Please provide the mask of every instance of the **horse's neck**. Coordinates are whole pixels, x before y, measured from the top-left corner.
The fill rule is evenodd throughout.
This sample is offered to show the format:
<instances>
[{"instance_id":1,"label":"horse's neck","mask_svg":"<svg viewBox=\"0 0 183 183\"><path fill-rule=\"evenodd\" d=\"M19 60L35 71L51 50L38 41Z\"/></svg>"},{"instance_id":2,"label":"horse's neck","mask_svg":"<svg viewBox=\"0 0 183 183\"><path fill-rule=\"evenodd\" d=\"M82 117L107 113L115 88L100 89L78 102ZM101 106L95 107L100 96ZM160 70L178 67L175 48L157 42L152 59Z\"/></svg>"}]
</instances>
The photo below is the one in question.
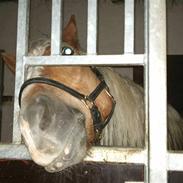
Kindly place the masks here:
<instances>
[{"instance_id":1,"label":"horse's neck","mask_svg":"<svg viewBox=\"0 0 183 183\"><path fill-rule=\"evenodd\" d=\"M116 107L112 118L107 127L104 129L103 138L101 142L102 145L116 146L131 147L142 147L144 143L144 112L143 93L142 89L137 85L131 81L123 78L108 68L99 68L100 72L103 74L106 81L110 89L111 94L113 95L116 101Z\"/></svg>"}]
</instances>

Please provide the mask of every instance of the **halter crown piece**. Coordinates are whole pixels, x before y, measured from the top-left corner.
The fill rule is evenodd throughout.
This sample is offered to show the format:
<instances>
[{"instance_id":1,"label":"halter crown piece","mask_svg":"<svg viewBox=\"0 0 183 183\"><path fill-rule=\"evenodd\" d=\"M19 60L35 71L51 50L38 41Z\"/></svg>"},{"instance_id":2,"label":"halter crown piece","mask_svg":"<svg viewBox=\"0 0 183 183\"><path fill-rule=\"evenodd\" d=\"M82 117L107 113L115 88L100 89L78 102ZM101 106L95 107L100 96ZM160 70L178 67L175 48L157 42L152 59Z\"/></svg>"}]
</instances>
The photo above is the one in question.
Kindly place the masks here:
<instances>
[{"instance_id":1,"label":"halter crown piece","mask_svg":"<svg viewBox=\"0 0 183 183\"><path fill-rule=\"evenodd\" d=\"M101 135L102 131L106 126L109 122L113 114L116 102L115 101L112 95L110 94L109 89L103 78L101 74L95 67L91 67L92 71L96 74L100 81L101 81L95 89L88 95L87 96L65 85L64 84L54 80L42 77L37 77L26 80L21 87L19 94L19 105L21 108L21 104L22 94L25 88L30 85L39 83L40 84L44 84L52 86L65 91L74 97L77 98L86 105L86 106L90 111L93 121L93 125L95 133L95 138L93 143L98 144L101 138ZM111 97L112 101L112 109L107 118L103 121L102 121L100 112L95 104L95 101L98 96L104 89L106 89L109 96ZM63 47L62 50L62 54L65 55L73 55L74 51L69 47Z\"/></svg>"}]
</instances>

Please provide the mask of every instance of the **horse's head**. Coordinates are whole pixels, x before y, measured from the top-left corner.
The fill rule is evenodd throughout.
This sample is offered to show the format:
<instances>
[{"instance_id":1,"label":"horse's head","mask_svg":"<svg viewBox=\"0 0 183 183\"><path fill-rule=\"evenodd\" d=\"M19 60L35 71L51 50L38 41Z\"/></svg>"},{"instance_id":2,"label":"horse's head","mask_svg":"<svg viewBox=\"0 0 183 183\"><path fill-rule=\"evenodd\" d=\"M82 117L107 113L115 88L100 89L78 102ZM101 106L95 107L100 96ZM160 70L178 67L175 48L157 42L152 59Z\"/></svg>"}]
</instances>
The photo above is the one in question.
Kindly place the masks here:
<instances>
[{"instance_id":1,"label":"horse's head","mask_svg":"<svg viewBox=\"0 0 183 183\"><path fill-rule=\"evenodd\" d=\"M93 122L94 122L94 118L98 118L96 112L100 112L100 122L106 120L110 114L112 109L112 100L107 90L101 84L100 86L101 81L91 69L90 67L82 67L78 66L72 67L65 66L59 67L53 67L44 66L40 67L29 67L27 75L28 79L36 77L38 78L46 78L50 80L58 82L65 86L69 91L47 84L38 82L34 82L26 85L22 91L20 100L21 108L19 118L19 122L23 138L29 150L31 157L36 163L45 167L49 171L59 171L65 168L78 163L81 162L86 155L88 148L93 144L96 139L96 133ZM77 37L77 30L74 16L73 15L63 32L63 44L70 48L74 55L80 54L80 48ZM34 47L30 50L30 54L35 55L50 55L50 44L47 42ZM93 95L96 99L92 102L88 100L84 101L85 96L88 96L98 87L100 91L97 96ZM84 98L75 96L70 89L75 91L84 96ZM5 60L8 60L8 56L4 55ZM63 49L64 54L69 54L64 51Z\"/></svg>"}]
</instances>

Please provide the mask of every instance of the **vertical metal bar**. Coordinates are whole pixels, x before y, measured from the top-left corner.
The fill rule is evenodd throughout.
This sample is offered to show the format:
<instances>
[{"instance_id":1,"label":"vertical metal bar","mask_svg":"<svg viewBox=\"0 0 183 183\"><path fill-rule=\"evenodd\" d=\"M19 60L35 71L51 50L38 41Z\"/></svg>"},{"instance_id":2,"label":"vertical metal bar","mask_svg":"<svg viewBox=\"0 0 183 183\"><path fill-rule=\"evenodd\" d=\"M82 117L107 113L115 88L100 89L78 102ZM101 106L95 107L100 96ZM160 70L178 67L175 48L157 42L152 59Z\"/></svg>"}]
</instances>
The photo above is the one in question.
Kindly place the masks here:
<instances>
[{"instance_id":1,"label":"vertical metal bar","mask_svg":"<svg viewBox=\"0 0 183 183\"><path fill-rule=\"evenodd\" d=\"M1 137L2 123L2 115L3 101L3 97L4 83L4 63L0 54L0 140L1 142ZM0 51L1 53L1 49Z\"/></svg>"},{"instance_id":2,"label":"vertical metal bar","mask_svg":"<svg viewBox=\"0 0 183 183\"><path fill-rule=\"evenodd\" d=\"M149 178L150 182L163 183L167 183L167 122L167 113L166 90L166 0L157 0L156 2L152 1L149 1L149 128L150 134L149 132L150 141L149 161L150 167Z\"/></svg>"},{"instance_id":3,"label":"vertical metal bar","mask_svg":"<svg viewBox=\"0 0 183 183\"><path fill-rule=\"evenodd\" d=\"M145 107L145 135L145 146L147 154L148 157L149 155L149 121L149 117L148 113L149 109L149 90L149 82L148 78L149 74L148 63L148 39L148 32L149 30L148 21L149 3L148 5L149 0L145 0L144 3L144 59L145 57L144 62L144 89L145 93L144 97ZM149 182L149 160L147 157L147 160L145 168L145 173L144 178L145 182Z\"/></svg>"},{"instance_id":4,"label":"vertical metal bar","mask_svg":"<svg viewBox=\"0 0 183 183\"><path fill-rule=\"evenodd\" d=\"M24 80L24 69L23 56L26 55L27 55L28 49L28 42L29 22L29 0L19 0L18 9L18 17L17 36L17 41L16 60L16 70L15 89L14 109L14 113L13 132L13 143L21 143L21 136L18 123L19 106L18 103L18 96L20 88Z\"/></svg>"},{"instance_id":5,"label":"vertical metal bar","mask_svg":"<svg viewBox=\"0 0 183 183\"><path fill-rule=\"evenodd\" d=\"M88 22L87 27L87 53L90 54L96 54L97 50L97 0L88 0L88 19L87 24Z\"/></svg>"},{"instance_id":6,"label":"vertical metal bar","mask_svg":"<svg viewBox=\"0 0 183 183\"><path fill-rule=\"evenodd\" d=\"M61 40L62 42L61 38L62 32L61 28L62 22L61 16L62 12L62 0L52 0L52 14L51 31L51 54L54 55L58 55L60 54L61 46Z\"/></svg>"},{"instance_id":7,"label":"vertical metal bar","mask_svg":"<svg viewBox=\"0 0 183 183\"><path fill-rule=\"evenodd\" d=\"M125 24L124 29L125 27L124 34L124 53L132 53L133 55L134 51L134 0L125 0Z\"/></svg>"}]
</instances>

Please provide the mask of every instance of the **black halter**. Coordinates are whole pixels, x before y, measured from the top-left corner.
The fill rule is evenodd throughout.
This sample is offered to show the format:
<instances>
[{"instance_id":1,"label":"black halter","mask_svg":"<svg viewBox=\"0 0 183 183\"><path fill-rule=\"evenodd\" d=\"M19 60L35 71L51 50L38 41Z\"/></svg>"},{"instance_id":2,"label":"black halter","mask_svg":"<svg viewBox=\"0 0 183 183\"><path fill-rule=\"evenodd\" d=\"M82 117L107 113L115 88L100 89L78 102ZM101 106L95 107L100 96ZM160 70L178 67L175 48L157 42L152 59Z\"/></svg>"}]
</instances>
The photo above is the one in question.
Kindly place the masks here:
<instances>
[{"instance_id":1,"label":"black halter","mask_svg":"<svg viewBox=\"0 0 183 183\"><path fill-rule=\"evenodd\" d=\"M19 105L21 108L21 102L22 94L25 88L30 85L33 84L37 84L37 83L49 85L60 89L63 90L73 96L77 98L85 104L90 111L93 120L93 124L95 133L95 138L94 142L97 143L98 143L101 137L101 135L102 131L109 122L111 118L114 111L116 101L115 103L115 101L113 97L109 92L109 91L108 87L103 79L102 75L99 72L99 71L93 68L92 67L93 72L95 72L101 81L97 87L87 96L65 85L64 84L54 80L42 77L37 77L26 80L21 87L19 94ZM105 88L107 92L111 98L113 103L112 109L110 113L106 119L104 120L106 121L102 121L100 112L95 104L95 101L98 96Z\"/></svg>"}]
</instances>

